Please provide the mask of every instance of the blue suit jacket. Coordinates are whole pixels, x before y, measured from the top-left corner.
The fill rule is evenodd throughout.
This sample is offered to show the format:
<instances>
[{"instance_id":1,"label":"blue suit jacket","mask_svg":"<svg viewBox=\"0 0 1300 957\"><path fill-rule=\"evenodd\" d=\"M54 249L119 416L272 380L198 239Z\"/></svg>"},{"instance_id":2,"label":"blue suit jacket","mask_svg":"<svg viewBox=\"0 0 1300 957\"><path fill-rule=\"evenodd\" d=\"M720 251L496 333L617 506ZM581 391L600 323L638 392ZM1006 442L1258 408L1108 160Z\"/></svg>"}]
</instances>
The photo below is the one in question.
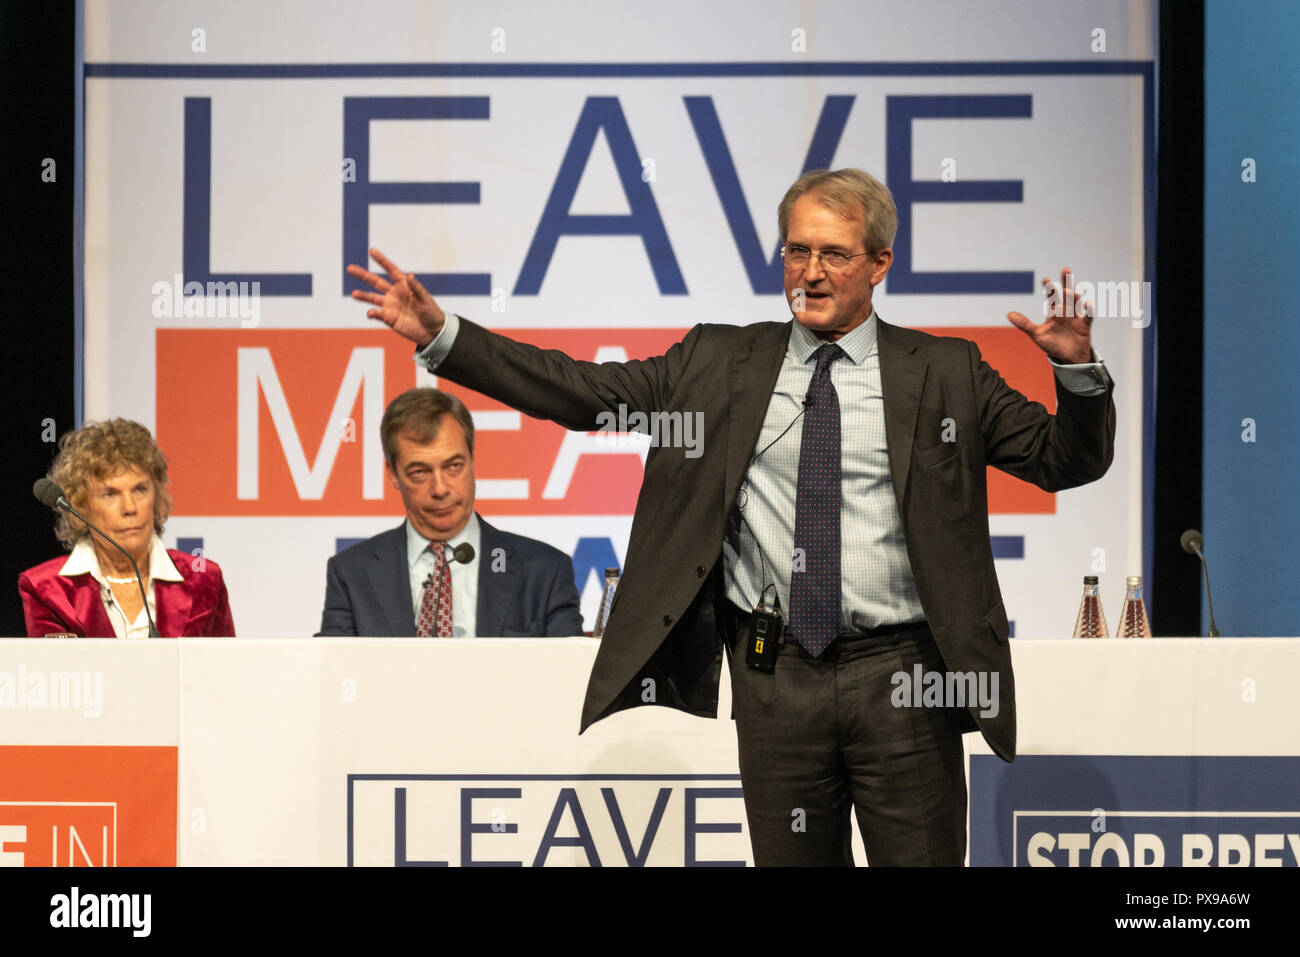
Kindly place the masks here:
<instances>
[{"instance_id":1,"label":"blue suit jacket","mask_svg":"<svg viewBox=\"0 0 1300 957\"><path fill-rule=\"evenodd\" d=\"M550 545L522 536L500 531L479 517L480 547L477 595L477 634L492 637L575 636L584 634L571 558ZM320 636L412 637L416 633L407 556L405 524L346 549L328 560L327 585ZM504 570L493 571L493 555L496 548L505 549Z\"/></svg>"}]
</instances>

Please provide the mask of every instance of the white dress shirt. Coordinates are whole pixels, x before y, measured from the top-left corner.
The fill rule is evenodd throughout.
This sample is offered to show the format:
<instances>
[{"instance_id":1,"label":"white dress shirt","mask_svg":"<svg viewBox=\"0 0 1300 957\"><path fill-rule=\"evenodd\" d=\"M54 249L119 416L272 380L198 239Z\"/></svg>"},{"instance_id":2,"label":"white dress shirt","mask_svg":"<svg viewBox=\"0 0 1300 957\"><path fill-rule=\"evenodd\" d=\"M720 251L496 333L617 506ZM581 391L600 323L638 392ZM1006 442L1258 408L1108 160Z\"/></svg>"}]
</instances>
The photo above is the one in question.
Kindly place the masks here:
<instances>
[{"instance_id":1,"label":"white dress shirt","mask_svg":"<svg viewBox=\"0 0 1300 957\"><path fill-rule=\"evenodd\" d=\"M475 637L477 622L477 592L480 544L480 529L477 515L472 513L464 529L456 536L446 542L452 583L452 637ZM408 520L406 524L407 550L413 613L418 622L425 584L434 571L437 559L427 550L431 542L416 531ZM450 551L462 543L468 543L474 550L474 558L467 564L452 561Z\"/></svg>"},{"instance_id":2,"label":"white dress shirt","mask_svg":"<svg viewBox=\"0 0 1300 957\"><path fill-rule=\"evenodd\" d=\"M152 539L145 592L149 615L147 616L143 606L134 621L128 622L126 614L114 599L111 586L102 570L89 535L79 540L60 571L60 575L68 577L89 573L100 585L101 600L117 638L135 639L148 638L150 629L149 616L157 616L154 582L159 580L181 582L183 578L171 560L161 539L155 534Z\"/></svg>"}]
</instances>

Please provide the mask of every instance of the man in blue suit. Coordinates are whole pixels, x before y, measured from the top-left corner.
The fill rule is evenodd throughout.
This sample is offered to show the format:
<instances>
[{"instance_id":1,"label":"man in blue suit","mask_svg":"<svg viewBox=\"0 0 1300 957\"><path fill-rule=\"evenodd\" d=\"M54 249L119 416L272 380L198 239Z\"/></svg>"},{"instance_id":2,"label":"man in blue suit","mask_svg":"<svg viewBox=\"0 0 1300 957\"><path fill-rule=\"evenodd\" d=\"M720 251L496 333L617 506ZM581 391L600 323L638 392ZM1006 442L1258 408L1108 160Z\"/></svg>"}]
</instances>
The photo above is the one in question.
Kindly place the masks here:
<instances>
[{"instance_id":1,"label":"man in blue suit","mask_svg":"<svg viewBox=\"0 0 1300 957\"><path fill-rule=\"evenodd\" d=\"M405 391L388 405L380 427L388 478L402 496L407 518L402 525L340 552L329 560L320 636L441 637L508 636L575 636L584 633L570 557L545 543L496 529L474 513L475 482L473 458L474 428L470 414L460 399L429 387Z\"/></svg>"}]
</instances>

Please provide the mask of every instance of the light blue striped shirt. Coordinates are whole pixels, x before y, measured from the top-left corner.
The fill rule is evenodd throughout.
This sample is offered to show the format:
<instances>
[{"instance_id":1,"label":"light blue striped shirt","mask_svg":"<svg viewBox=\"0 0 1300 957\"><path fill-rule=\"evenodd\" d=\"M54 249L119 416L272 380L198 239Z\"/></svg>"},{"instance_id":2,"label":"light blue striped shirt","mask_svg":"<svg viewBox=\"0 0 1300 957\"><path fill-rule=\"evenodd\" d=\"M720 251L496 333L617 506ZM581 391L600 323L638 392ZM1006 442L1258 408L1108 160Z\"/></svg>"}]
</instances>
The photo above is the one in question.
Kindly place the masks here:
<instances>
[{"instance_id":1,"label":"light blue striped shirt","mask_svg":"<svg viewBox=\"0 0 1300 957\"><path fill-rule=\"evenodd\" d=\"M924 616L909 562L889 465L874 311L868 320L835 342L846 354L830 365L831 380L840 402L842 503L841 536L842 609L839 631L843 633L918 620ZM804 418L800 415L815 365L813 354L824 342L796 321L755 450L762 453L750 464L728 524L723 549L728 599L743 609L754 609L765 586L774 585L784 617L788 617L794 541L798 467ZM774 591L769 587L763 604L772 608Z\"/></svg>"}]
</instances>

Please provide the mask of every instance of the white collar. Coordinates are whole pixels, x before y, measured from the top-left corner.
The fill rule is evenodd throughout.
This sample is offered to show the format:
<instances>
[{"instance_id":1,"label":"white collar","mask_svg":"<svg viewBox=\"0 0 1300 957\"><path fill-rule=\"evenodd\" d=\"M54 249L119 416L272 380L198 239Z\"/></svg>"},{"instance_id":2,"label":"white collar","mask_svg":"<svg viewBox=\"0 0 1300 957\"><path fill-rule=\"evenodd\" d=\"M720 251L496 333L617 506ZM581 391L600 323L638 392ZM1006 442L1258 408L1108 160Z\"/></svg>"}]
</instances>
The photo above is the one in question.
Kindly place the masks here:
<instances>
[{"instance_id":1,"label":"white collar","mask_svg":"<svg viewBox=\"0 0 1300 957\"><path fill-rule=\"evenodd\" d=\"M480 528L477 514L472 512L469 521L459 534L446 542L454 549L458 544L467 543L472 547L476 557L480 549ZM412 568L431 542L415 530L409 520L405 522L408 566Z\"/></svg>"},{"instance_id":2,"label":"white collar","mask_svg":"<svg viewBox=\"0 0 1300 957\"><path fill-rule=\"evenodd\" d=\"M68 577L89 573L102 586L106 588L110 586L100 566L97 555L89 534L80 538L58 574ZM160 537L155 533L152 538L149 560L149 577L154 580L171 581L179 582L184 580L172 561Z\"/></svg>"}]
</instances>

